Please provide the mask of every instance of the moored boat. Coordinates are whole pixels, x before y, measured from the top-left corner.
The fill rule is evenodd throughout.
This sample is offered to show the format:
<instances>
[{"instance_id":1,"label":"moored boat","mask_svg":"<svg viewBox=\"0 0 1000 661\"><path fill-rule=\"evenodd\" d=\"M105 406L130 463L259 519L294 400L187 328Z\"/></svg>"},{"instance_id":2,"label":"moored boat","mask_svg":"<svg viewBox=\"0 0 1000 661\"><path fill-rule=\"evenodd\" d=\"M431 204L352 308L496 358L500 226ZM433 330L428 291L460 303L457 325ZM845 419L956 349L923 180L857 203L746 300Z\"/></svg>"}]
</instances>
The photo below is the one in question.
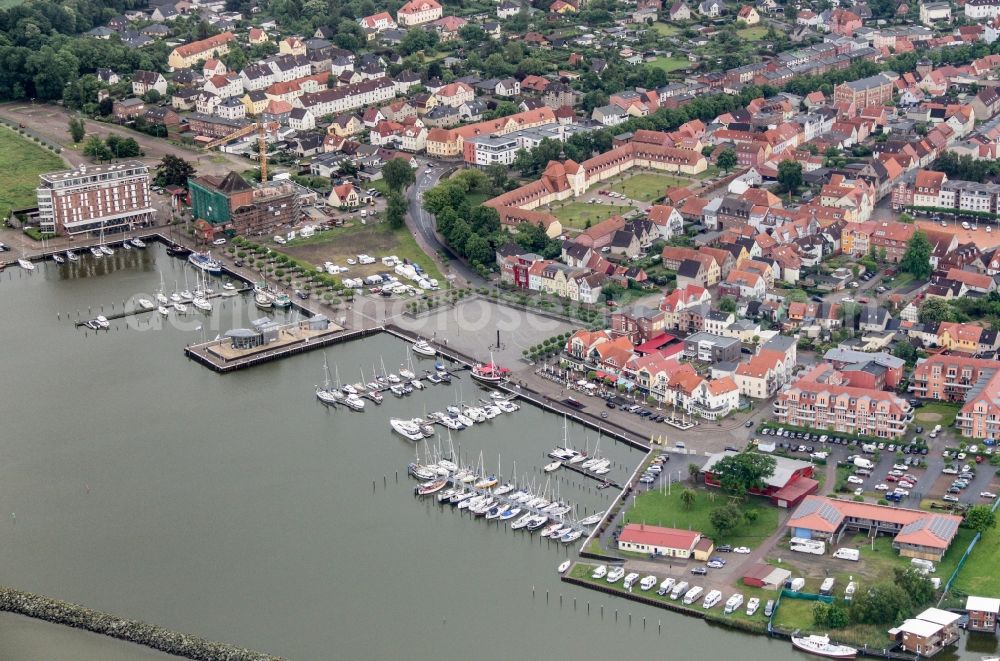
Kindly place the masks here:
<instances>
[{"instance_id":1,"label":"moored boat","mask_svg":"<svg viewBox=\"0 0 1000 661\"><path fill-rule=\"evenodd\" d=\"M152 310L156 308L156 306L153 302L148 299L144 298L139 298L136 302L138 306L144 310Z\"/></svg>"},{"instance_id":2,"label":"moored boat","mask_svg":"<svg viewBox=\"0 0 1000 661\"><path fill-rule=\"evenodd\" d=\"M67 250L65 253L67 259L72 262L79 261L79 256L72 250Z\"/></svg>"},{"instance_id":3,"label":"moored boat","mask_svg":"<svg viewBox=\"0 0 1000 661\"><path fill-rule=\"evenodd\" d=\"M58 264L64 264L65 260L63 256L57 253L52 255L52 260Z\"/></svg>"},{"instance_id":4,"label":"moored boat","mask_svg":"<svg viewBox=\"0 0 1000 661\"><path fill-rule=\"evenodd\" d=\"M471 375L473 379L484 383L495 384L499 384L509 372L508 368L503 368L491 362L484 364L476 364L472 369Z\"/></svg>"},{"instance_id":5,"label":"moored boat","mask_svg":"<svg viewBox=\"0 0 1000 661\"><path fill-rule=\"evenodd\" d=\"M212 258L210 252L192 252L188 257L188 261L197 268L212 274L217 274L221 273L222 269L220 262Z\"/></svg>"},{"instance_id":6,"label":"moored boat","mask_svg":"<svg viewBox=\"0 0 1000 661\"><path fill-rule=\"evenodd\" d=\"M847 659L852 659L856 658L858 650L852 647L831 643L829 637L824 635L811 635L807 636L791 636L791 642L794 648L807 653L828 658Z\"/></svg>"},{"instance_id":7,"label":"moored boat","mask_svg":"<svg viewBox=\"0 0 1000 661\"><path fill-rule=\"evenodd\" d=\"M559 574L565 573L570 567L572 563L571 560L566 560L558 566L557 570Z\"/></svg>"},{"instance_id":8,"label":"moored boat","mask_svg":"<svg viewBox=\"0 0 1000 661\"><path fill-rule=\"evenodd\" d=\"M19 266L24 269L30 271L35 270L35 266L29 259L21 258L17 260Z\"/></svg>"},{"instance_id":9,"label":"moored boat","mask_svg":"<svg viewBox=\"0 0 1000 661\"><path fill-rule=\"evenodd\" d=\"M562 461L554 461L544 466L543 470L546 472L552 472L558 469L562 466Z\"/></svg>"},{"instance_id":10,"label":"moored boat","mask_svg":"<svg viewBox=\"0 0 1000 661\"><path fill-rule=\"evenodd\" d=\"M421 484L417 489L418 495L429 495L442 490L447 483L447 481L443 479L439 479Z\"/></svg>"},{"instance_id":11,"label":"moored boat","mask_svg":"<svg viewBox=\"0 0 1000 661\"><path fill-rule=\"evenodd\" d=\"M413 352L424 356L432 357L436 355L436 351L429 343L424 340L419 340L412 345Z\"/></svg>"}]
</instances>

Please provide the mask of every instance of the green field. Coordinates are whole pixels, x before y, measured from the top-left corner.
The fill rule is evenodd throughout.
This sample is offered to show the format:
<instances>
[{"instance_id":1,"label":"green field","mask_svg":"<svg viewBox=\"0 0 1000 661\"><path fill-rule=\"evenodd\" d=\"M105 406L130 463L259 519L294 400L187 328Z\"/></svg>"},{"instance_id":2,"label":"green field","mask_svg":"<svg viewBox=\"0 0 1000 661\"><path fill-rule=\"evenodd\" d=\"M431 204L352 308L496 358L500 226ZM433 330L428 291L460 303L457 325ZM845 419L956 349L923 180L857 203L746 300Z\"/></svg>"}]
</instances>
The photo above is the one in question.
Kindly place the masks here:
<instances>
[{"instance_id":1,"label":"green field","mask_svg":"<svg viewBox=\"0 0 1000 661\"><path fill-rule=\"evenodd\" d=\"M781 600L772 624L777 628L788 631L799 630L804 633L817 633L828 634L834 641L857 645L867 644L878 649L883 647L890 641L884 629L871 625L855 625L839 630L819 629L814 626L812 612L816 602L810 600L794 599L785 597Z\"/></svg>"},{"instance_id":2,"label":"green field","mask_svg":"<svg viewBox=\"0 0 1000 661\"><path fill-rule=\"evenodd\" d=\"M0 217L6 218L12 209L31 207L36 204L36 191L39 181L38 174L50 171L64 169L66 165L61 158L48 150L4 127L0 129Z\"/></svg>"},{"instance_id":3,"label":"green field","mask_svg":"<svg viewBox=\"0 0 1000 661\"><path fill-rule=\"evenodd\" d=\"M548 211L557 217L565 228L586 229L588 220L593 226L613 215L623 215L630 211L630 207L617 205L601 204L589 204L582 202L571 202L564 205L548 209Z\"/></svg>"},{"instance_id":4,"label":"green field","mask_svg":"<svg viewBox=\"0 0 1000 661\"><path fill-rule=\"evenodd\" d=\"M657 22L652 25L654 31L661 36L672 36L680 33L680 28L666 23Z\"/></svg>"},{"instance_id":5,"label":"green field","mask_svg":"<svg viewBox=\"0 0 1000 661\"><path fill-rule=\"evenodd\" d=\"M609 187L610 190L623 194L632 199L646 202L650 202L664 196L668 188L682 187L689 185L690 181L683 178L668 175L648 173L634 175L614 184Z\"/></svg>"},{"instance_id":6,"label":"green field","mask_svg":"<svg viewBox=\"0 0 1000 661\"><path fill-rule=\"evenodd\" d=\"M690 61L685 57L658 57L653 60L646 63L649 66L661 69L668 73L679 70L686 69L691 65Z\"/></svg>"},{"instance_id":7,"label":"green field","mask_svg":"<svg viewBox=\"0 0 1000 661\"><path fill-rule=\"evenodd\" d=\"M737 31L737 34L741 40L752 42L758 41L764 38L768 31L767 27L760 25L756 25L754 26L748 26Z\"/></svg>"},{"instance_id":8,"label":"green field","mask_svg":"<svg viewBox=\"0 0 1000 661\"><path fill-rule=\"evenodd\" d=\"M1000 594L1000 573L996 569L1000 564L1000 529L994 527L985 533L978 543L966 562L955 581L954 586L958 589L968 594L992 596ZM967 543L960 546L957 540L952 548L960 547L959 552L964 552ZM938 572L942 578L947 578L946 574Z\"/></svg>"},{"instance_id":9,"label":"green field","mask_svg":"<svg viewBox=\"0 0 1000 661\"><path fill-rule=\"evenodd\" d=\"M951 427L954 423L957 414L961 407L961 404L956 404L944 402L929 402L922 406L917 408L914 416L915 420L926 425L932 425L939 424L944 428Z\"/></svg>"},{"instance_id":10,"label":"green field","mask_svg":"<svg viewBox=\"0 0 1000 661\"><path fill-rule=\"evenodd\" d=\"M714 538L717 544L726 544L755 547L776 530L778 523L778 510L757 499L750 500L740 506L742 511L753 510L757 511L757 520L745 523L723 537L716 537L709 517L713 510L727 504L729 497L717 490L695 489L696 499L690 509L684 509L679 496L687 487L683 484L674 485L669 496L658 490L649 491L636 496L635 504L625 515L625 522L645 523L674 528L696 530Z\"/></svg>"}]
</instances>

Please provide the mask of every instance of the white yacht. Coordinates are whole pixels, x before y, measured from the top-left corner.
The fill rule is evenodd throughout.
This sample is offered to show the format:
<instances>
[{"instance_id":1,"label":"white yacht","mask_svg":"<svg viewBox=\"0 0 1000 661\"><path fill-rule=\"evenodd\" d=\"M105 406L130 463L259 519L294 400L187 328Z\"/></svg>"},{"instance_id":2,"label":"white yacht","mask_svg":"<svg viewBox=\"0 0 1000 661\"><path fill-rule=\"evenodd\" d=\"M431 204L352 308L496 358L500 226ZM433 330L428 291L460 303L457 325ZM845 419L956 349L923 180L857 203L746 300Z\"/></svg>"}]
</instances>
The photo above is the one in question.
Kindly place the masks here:
<instances>
[{"instance_id":1,"label":"white yacht","mask_svg":"<svg viewBox=\"0 0 1000 661\"><path fill-rule=\"evenodd\" d=\"M429 343L424 340L419 340L412 345L412 350L416 353L420 355L432 357L436 355L436 351Z\"/></svg>"},{"instance_id":2,"label":"white yacht","mask_svg":"<svg viewBox=\"0 0 1000 661\"><path fill-rule=\"evenodd\" d=\"M98 247L104 254L110 256L114 255L115 251L113 249L106 245L102 245Z\"/></svg>"},{"instance_id":3,"label":"white yacht","mask_svg":"<svg viewBox=\"0 0 1000 661\"><path fill-rule=\"evenodd\" d=\"M856 658L858 649L844 645L832 644L828 636L820 635L810 635L803 637L792 636L791 639L792 644L795 648L805 652L820 656L831 658L852 659Z\"/></svg>"},{"instance_id":4,"label":"white yacht","mask_svg":"<svg viewBox=\"0 0 1000 661\"><path fill-rule=\"evenodd\" d=\"M364 409L365 403L356 393L352 393L347 396L343 401L345 405L346 405L353 410L359 411Z\"/></svg>"},{"instance_id":5,"label":"white yacht","mask_svg":"<svg viewBox=\"0 0 1000 661\"><path fill-rule=\"evenodd\" d=\"M152 310L156 308L156 306L153 302L148 299L144 298L139 298L136 302L139 307L144 310Z\"/></svg>"},{"instance_id":6,"label":"white yacht","mask_svg":"<svg viewBox=\"0 0 1000 661\"><path fill-rule=\"evenodd\" d=\"M110 327L110 322L104 315L100 315L95 318L95 321L99 328L106 329Z\"/></svg>"},{"instance_id":7,"label":"white yacht","mask_svg":"<svg viewBox=\"0 0 1000 661\"><path fill-rule=\"evenodd\" d=\"M26 270L31 271L35 270L35 266L30 260L23 258L19 258L17 261L20 267Z\"/></svg>"},{"instance_id":8,"label":"white yacht","mask_svg":"<svg viewBox=\"0 0 1000 661\"><path fill-rule=\"evenodd\" d=\"M418 441L424 438L421 428L416 424L411 421L407 420L393 418L389 420L391 428L397 433L411 441Z\"/></svg>"},{"instance_id":9,"label":"white yacht","mask_svg":"<svg viewBox=\"0 0 1000 661\"><path fill-rule=\"evenodd\" d=\"M79 256L72 250L67 250L65 253L66 257L69 261L74 262L79 261Z\"/></svg>"},{"instance_id":10,"label":"white yacht","mask_svg":"<svg viewBox=\"0 0 1000 661\"><path fill-rule=\"evenodd\" d=\"M95 257L102 257L104 256L104 252L98 247L94 246L90 248L90 250L91 254Z\"/></svg>"},{"instance_id":11,"label":"white yacht","mask_svg":"<svg viewBox=\"0 0 1000 661\"><path fill-rule=\"evenodd\" d=\"M169 314L169 310L166 306L162 305L161 304L158 308L158 312L162 315L164 316L168 316Z\"/></svg>"},{"instance_id":12,"label":"white yacht","mask_svg":"<svg viewBox=\"0 0 1000 661\"><path fill-rule=\"evenodd\" d=\"M137 248L145 248L146 246L145 242L139 238L132 238L131 241L132 245Z\"/></svg>"},{"instance_id":13,"label":"white yacht","mask_svg":"<svg viewBox=\"0 0 1000 661\"><path fill-rule=\"evenodd\" d=\"M57 253L53 253L52 256L53 261L60 265L65 263L65 258L61 255Z\"/></svg>"},{"instance_id":14,"label":"white yacht","mask_svg":"<svg viewBox=\"0 0 1000 661\"><path fill-rule=\"evenodd\" d=\"M173 302L173 306L176 311L183 313L187 312L187 307L184 303L180 302Z\"/></svg>"},{"instance_id":15,"label":"white yacht","mask_svg":"<svg viewBox=\"0 0 1000 661\"><path fill-rule=\"evenodd\" d=\"M211 303L207 300L203 298L195 298L191 301L193 305L200 310L205 311L211 311L213 308Z\"/></svg>"}]
</instances>

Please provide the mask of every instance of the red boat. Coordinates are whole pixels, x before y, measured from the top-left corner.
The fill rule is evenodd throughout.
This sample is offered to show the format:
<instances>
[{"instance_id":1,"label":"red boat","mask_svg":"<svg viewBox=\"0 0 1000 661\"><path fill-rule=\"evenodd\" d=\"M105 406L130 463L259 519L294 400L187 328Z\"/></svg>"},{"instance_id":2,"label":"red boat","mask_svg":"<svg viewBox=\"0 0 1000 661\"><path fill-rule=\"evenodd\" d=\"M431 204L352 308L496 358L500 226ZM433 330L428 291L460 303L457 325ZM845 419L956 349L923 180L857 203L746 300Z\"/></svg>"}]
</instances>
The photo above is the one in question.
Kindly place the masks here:
<instances>
[{"instance_id":1,"label":"red boat","mask_svg":"<svg viewBox=\"0 0 1000 661\"><path fill-rule=\"evenodd\" d=\"M443 479L439 479L421 484L417 489L418 495L429 495L441 490L447 483L447 481Z\"/></svg>"},{"instance_id":2,"label":"red boat","mask_svg":"<svg viewBox=\"0 0 1000 661\"><path fill-rule=\"evenodd\" d=\"M472 369L472 378L485 383L498 384L502 382L510 370L499 366L492 362L488 364L476 364Z\"/></svg>"}]
</instances>

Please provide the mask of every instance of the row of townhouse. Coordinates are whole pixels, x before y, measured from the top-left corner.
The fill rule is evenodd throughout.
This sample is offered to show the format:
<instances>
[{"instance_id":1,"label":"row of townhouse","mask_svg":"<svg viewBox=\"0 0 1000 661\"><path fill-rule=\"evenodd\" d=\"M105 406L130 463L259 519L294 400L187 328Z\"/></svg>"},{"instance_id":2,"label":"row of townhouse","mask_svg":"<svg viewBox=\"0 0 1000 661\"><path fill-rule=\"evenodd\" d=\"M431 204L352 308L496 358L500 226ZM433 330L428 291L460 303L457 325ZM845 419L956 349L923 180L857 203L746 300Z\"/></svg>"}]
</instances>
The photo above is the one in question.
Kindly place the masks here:
<instances>
[{"instance_id":1,"label":"row of townhouse","mask_svg":"<svg viewBox=\"0 0 1000 661\"><path fill-rule=\"evenodd\" d=\"M348 112L370 105L383 103L395 97L395 87L392 80L388 78L381 78L350 85L304 94L299 99L302 107L309 110L318 117Z\"/></svg>"},{"instance_id":2,"label":"row of townhouse","mask_svg":"<svg viewBox=\"0 0 1000 661\"><path fill-rule=\"evenodd\" d=\"M516 255L508 255L501 260L501 282L507 285L527 290L553 294L574 301L590 304L598 303L607 277L588 268L572 267L553 260L546 260L533 253L527 253Z\"/></svg>"},{"instance_id":3,"label":"row of townhouse","mask_svg":"<svg viewBox=\"0 0 1000 661\"><path fill-rule=\"evenodd\" d=\"M619 382L633 383L643 395L654 398L660 406L673 406L689 414L712 420L723 417L739 407L739 390L731 377L712 379L701 376L690 364L678 362L676 353L667 356L655 351L647 354L639 353L625 334L617 336L611 331L581 331L576 332L567 342L565 349L568 356L577 360L586 368L593 368L606 378Z\"/></svg>"},{"instance_id":4,"label":"row of townhouse","mask_svg":"<svg viewBox=\"0 0 1000 661\"><path fill-rule=\"evenodd\" d=\"M781 423L813 429L823 429L836 432L890 439L903 437L913 416L912 406L904 399L893 393L877 389L850 386L843 375L827 362L815 367L782 390L773 404L775 418Z\"/></svg>"}]
</instances>

